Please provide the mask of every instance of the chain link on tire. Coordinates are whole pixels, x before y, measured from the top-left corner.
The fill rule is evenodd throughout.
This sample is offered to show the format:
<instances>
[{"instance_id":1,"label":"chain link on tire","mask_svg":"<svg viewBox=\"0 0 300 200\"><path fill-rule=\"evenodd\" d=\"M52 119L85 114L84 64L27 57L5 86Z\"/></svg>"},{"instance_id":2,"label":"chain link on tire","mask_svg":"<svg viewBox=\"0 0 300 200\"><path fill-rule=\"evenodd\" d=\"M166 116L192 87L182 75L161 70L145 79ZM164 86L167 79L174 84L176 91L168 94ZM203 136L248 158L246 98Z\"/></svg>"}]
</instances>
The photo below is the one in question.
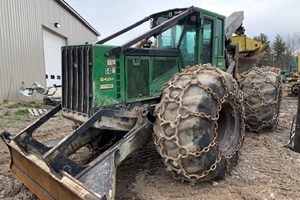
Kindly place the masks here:
<instances>
[{"instance_id":1,"label":"chain link on tire","mask_svg":"<svg viewBox=\"0 0 300 200\"><path fill-rule=\"evenodd\" d=\"M236 163L238 155L237 154L243 143L244 135L244 111L242 105L242 94L237 83L231 75L215 67L208 65L203 65L186 68L181 72L174 75L172 79L164 85L161 100L157 105L155 110L156 120L153 127L154 133L154 142L159 153L164 160L167 167L167 171L173 172L174 178L190 181L193 184L197 181L207 180L218 177L224 177L226 170L230 171Z\"/></svg>"},{"instance_id":2,"label":"chain link on tire","mask_svg":"<svg viewBox=\"0 0 300 200\"><path fill-rule=\"evenodd\" d=\"M281 77L279 72L270 67L254 67L241 76L241 88L243 92L244 97L245 119L246 124L246 128L253 132L257 132L259 133L265 130L272 130L276 128L278 121L279 112L282 92Z\"/></svg>"}]
</instances>

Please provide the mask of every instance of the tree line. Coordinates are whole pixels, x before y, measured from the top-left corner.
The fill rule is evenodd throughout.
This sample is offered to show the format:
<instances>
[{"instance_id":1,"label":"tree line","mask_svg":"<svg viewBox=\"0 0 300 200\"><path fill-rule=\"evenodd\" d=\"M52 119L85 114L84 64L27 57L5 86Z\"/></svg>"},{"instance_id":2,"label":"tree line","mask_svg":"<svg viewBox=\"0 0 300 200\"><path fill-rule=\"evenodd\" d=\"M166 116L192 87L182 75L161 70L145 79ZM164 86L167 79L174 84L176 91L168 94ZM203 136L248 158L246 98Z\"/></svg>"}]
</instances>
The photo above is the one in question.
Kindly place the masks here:
<instances>
[{"instance_id":1,"label":"tree line","mask_svg":"<svg viewBox=\"0 0 300 200\"><path fill-rule=\"evenodd\" d=\"M295 33L292 35L288 34L284 39L281 35L277 34L274 39L272 43L270 41L267 35L260 33L260 35L253 38L256 40L260 41L264 44L266 45L266 53L264 57L259 61L258 66L271 66L280 67L281 69L288 70L293 70L297 67L294 65L296 65L295 61L300 48L300 33Z\"/></svg>"}]
</instances>

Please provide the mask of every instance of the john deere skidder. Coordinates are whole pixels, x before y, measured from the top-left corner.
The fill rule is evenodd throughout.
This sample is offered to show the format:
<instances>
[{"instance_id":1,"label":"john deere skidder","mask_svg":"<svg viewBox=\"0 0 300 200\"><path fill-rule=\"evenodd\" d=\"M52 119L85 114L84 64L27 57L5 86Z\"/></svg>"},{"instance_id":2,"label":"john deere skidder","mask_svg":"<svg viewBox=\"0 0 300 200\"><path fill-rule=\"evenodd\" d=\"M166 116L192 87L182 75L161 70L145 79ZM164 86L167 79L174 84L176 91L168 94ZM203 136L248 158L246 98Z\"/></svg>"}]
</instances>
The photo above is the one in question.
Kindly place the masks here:
<instances>
[{"instance_id":1,"label":"john deere skidder","mask_svg":"<svg viewBox=\"0 0 300 200\"><path fill-rule=\"evenodd\" d=\"M243 94L237 81L239 54L246 61L261 53L262 45L243 36L243 12L236 12L226 19L221 15L198 8L191 7L182 9L174 9L154 14L94 44L62 47L62 84L63 94L62 103L20 133L14 136L7 132L2 132L2 137L11 151L11 171L41 199L111 199L115 198L116 167L131 153L152 139L168 170L178 177L193 183L224 176L226 172L232 169L238 158L238 152L243 143L244 133L244 121ZM274 72L267 70L267 75L261 72L243 76L242 87L247 92L248 118L260 123L260 126L273 126L277 118L276 109L278 105L278 78ZM65 137L55 141L41 142L34 138L35 130L61 110L64 117L73 121L79 126ZM151 21L151 29L121 46L115 46L104 44L114 38L146 22ZM101 149L93 158L84 163L74 162L72 155L85 145L92 149ZM268 109L268 102L271 102L270 114L265 118L255 118L258 113L255 109L262 110L261 106L256 106L259 101L264 102L263 107ZM269 101L265 101L263 94L255 95L262 87L269 88ZM235 37L245 37L237 44L231 41L233 33L237 33Z\"/></svg>"}]
</instances>

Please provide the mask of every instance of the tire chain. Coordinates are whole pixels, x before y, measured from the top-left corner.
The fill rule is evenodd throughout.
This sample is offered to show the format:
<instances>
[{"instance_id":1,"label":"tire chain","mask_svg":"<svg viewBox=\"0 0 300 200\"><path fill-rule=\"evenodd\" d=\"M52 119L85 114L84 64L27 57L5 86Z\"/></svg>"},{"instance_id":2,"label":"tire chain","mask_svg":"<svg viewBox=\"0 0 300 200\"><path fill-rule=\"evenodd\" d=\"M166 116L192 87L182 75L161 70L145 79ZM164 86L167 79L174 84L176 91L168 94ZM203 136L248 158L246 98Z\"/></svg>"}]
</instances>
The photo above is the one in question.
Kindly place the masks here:
<instances>
[{"instance_id":1,"label":"tire chain","mask_svg":"<svg viewBox=\"0 0 300 200\"><path fill-rule=\"evenodd\" d=\"M224 157L219 150L217 141L218 133L217 134L219 114L222 108L222 104L229 98L233 99L236 108L243 110L242 101L243 96L235 79L230 75L234 87L234 91L239 91L238 94L229 91L222 71L208 64L206 65L200 65L185 68L182 72L175 74L172 79L163 86L161 90L169 89L172 88L181 90L180 94L174 97L170 97L169 95L164 96L154 113L160 122L160 126L164 126L166 124L170 124L171 127L175 129L174 135L170 137L168 136L162 130L160 139L153 133L154 143L161 156L163 157L166 163L171 160L171 161L179 163L179 167L176 168L167 163L167 171L172 172L175 179L185 180L189 181L192 185L196 183L196 181L205 177L217 169L217 167L223 156L226 160L226 171L228 172L230 160L240 149L243 143L244 137L244 116L242 116L242 131L237 146L229 156ZM178 135L179 119L187 118L190 114L205 119L214 123L214 137L211 143L207 146L195 152L191 152L187 147L180 145ZM192 112L182 105L182 99L185 92L191 85L196 85L206 91L212 98L216 100L218 104L216 117L210 116L202 112ZM204 154L210 151L210 149L215 146L218 152L218 155L214 163L207 170L203 171L200 175L196 174L189 174L184 168L181 162L181 158L185 158L191 155L195 157L199 157ZM202 84L196 75L203 70L208 70L213 72L218 75L221 80L225 93L223 97L221 98L208 87ZM179 105L177 112L177 118L173 121L169 121L164 119L163 115L165 112L163 104L169 103L170 101ZM170 157L163 149L163 141L174 141L179 150L177 158ZM180 77L186 75L191 75L191 78L185 85L176 87L174 84ZM179 110L185 110L184 114ZM178 177L179 173L184 177ZM232 115L235 116L234 109Z\"/></svg>"},{"instance_id":2,"label":"tire chain","mask_svg":"<svg viewBox=\"0 0 300 200\"><path fill-rule=\"evenodd\" d=\"M246 123L246 128L253 132L261 133L262 132L265 125L275 124L273 125L275 126L271 129L275 129L277 125L278 121L279 111L279 107L281 100L282 90L281 77L278 71L271 67L267 67L263 66L264 67L253 67L251 70L253 70L257 73L253 73L249 78L250 80L250 84L252 87L252 89L249 95L250 96L255 93L257 93L262 102L260 106L255 109L253 109L251 105L246 101L244 101L244 106L246 111L245 116L245 121L246 121L253 117L259 122L262 124L258 128L254 128L250 126ZM259 91L260 88L257 83L253 83L252 81L258 73L260 75L264 74L264 72L273 72L277 74L278 74L279 80L279 86L278 86L268 78L264 75L265 79L263 83L259 83L260 86L264 86L264 85L269 83L270 84L276 88L277 93L275 102L270 102L268 103L264 97L263 97ZM275 114L272 119L268 120L263 120L256 114L263 108L270 105L274 106ZM243 87L245 79L245 75L242 75L241 79L240 80L241 84L241 88ZM251 71L249 70L249 71L245 73L247 73Z\"/></svg>"}]
</instances>

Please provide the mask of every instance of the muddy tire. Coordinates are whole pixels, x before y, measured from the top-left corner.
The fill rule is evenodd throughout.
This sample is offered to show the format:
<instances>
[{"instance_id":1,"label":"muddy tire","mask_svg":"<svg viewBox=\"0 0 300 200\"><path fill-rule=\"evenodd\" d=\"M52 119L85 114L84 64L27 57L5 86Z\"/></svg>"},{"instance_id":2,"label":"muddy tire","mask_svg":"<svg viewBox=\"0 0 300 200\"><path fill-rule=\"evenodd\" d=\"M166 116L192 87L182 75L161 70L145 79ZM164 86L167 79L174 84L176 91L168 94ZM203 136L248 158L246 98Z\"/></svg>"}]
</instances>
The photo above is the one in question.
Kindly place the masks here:
<instances>
[{"instance_id":1,"label":"muddy tire","mask_svg":"<svg viewBox=\"0 0 300 200\"><path fill-rule=\"evenodd\" d=\"M282 89L281 82L281 78L280 74L269 67L263 67L259 68L255 67L250 70L242 75L241 82L241 88L243 92L244 99L245 117L246 128L253 132L261 132L265 130L268 131L275 129L277 125L279 113L281 98Z\"/></svg>"},{"instance_id":2,"label":"muddy tire","mask_svg":"<svg viewBox=\"0 0 300 200\"><path fill-rule=\"evenodd\" d=\"M300 84L298 83L294 83L291 88L291 93L294 95L298 95L299 91L299 86Z\"/></svg>"},{"instance_id":3,"label":"muddy tire","mask_svg":"<svg viewBox=\"0 0 300 200\"><path fill-rule=\"evenodd\" d=\"M156 119L153 129L154 142L159 153L164 160L168 171L173 172L174 177L193 182L202 181L224 176L226 171L230 171L236 163L238 155L237 154L242 145L244 136L244 112L241 103L241 99L242 95L236 81L229 74L209 65L189 67L177 74L164 86L160 103L155 108Z\"/></svg>"}]
</instances>

